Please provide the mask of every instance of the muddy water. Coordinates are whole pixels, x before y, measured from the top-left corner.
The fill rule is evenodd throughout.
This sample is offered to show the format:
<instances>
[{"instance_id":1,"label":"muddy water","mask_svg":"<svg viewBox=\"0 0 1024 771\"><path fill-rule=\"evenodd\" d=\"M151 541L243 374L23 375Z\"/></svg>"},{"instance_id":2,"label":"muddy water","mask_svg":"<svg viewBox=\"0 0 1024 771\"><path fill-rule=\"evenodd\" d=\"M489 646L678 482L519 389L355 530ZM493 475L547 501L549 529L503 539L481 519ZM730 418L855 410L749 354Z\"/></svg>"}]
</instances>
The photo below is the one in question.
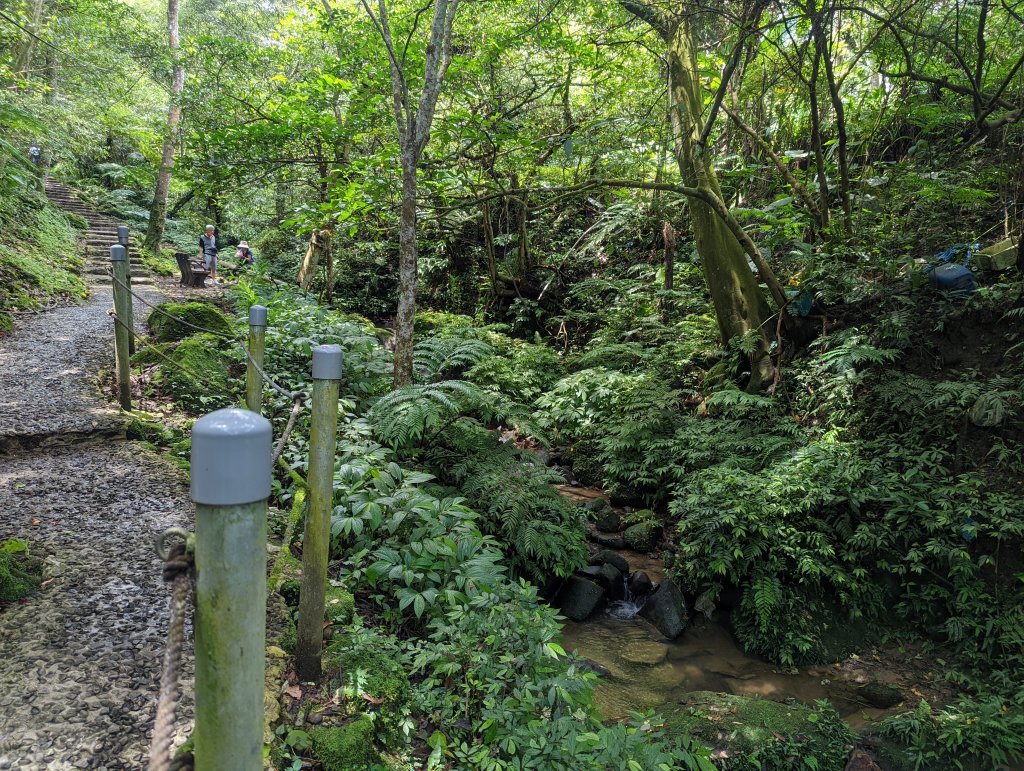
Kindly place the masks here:
<instances>
[{"instance_id":1,"label":"muddy water","mask_svg":"<svg viewBox=\"0 0 1024 771\"><path fill-rule=\"evenodd\" d=\"M604 719L625 718L631 710L658 709L677 700L686 692L708 690L746 696L758 696L778 701L791 697L807 703L826 698L854 726L885 713L850 699L850 691L846 684L831 681L827 667L804 669L794 674L745 654L725 628L702 618L695 619L677 641L666 642L652 626L640 618L619 619L603 613L584 623L566 622L563 634L566 649L575 649L581 655L606 667L610 671L597 688L595 698Z\"/></svg>"}]
</instances>

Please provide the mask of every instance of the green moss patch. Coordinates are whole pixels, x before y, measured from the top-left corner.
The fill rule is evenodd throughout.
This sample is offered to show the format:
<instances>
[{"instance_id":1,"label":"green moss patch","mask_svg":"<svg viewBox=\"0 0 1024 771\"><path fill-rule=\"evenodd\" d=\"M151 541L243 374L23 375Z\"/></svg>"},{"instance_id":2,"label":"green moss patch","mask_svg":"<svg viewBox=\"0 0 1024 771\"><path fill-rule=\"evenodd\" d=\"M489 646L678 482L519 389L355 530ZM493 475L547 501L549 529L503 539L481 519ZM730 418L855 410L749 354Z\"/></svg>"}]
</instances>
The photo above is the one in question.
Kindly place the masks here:
<instances>
[{"instance_id":1,"label":"green moss patch","mask_svg":"<svg viewBox=\"0 0 1024 771\"><path fill-rule=\"evenodd\" d=\"M342 727L322 727L313 730L310 735L313 756L321 762L325 771L368 771L379 759L379 754L374 745L374 730L373 719L367 715L361 715Z\"/></svg>"},{"instance_id":2,"label":"green moss patch","mask_svg":"<svg viewBox=\"0 0 1024 771\"><path fill-rule=\"evenodd\" d=\"M221 340L213 335L199 334L183 340L173 347L162 351L174 364L160 358L157 375L154 379L163 392L183 407L193 411L206 411L230 405L231 401L231 377L230 372L231 358L219 348Z\"/></svg>"},{"instance_id":3,"label":"green moss patch","mask_svg":"<svg viewBox=\"0 0 1024 771\"><path fill-rule=\"evenodd\" d=\"M832 708L822 703L815 707L797 704L784 704L768 700L703 691L686 694L675 712L666 716L666 728L670 734L692 737L711 747L718 766L729 771L776 771L804 769L822 771L841 771L854 741L853 733Z\"/></svg>"},{"instance_id":4,"label":"green moss patch","mask_svg":"<svg viewBox=\"0 0 1024 771\"><path fill-rule=\"evenodd\" d=\"M77 248L75 232L65 215L58 209L37 196L21 190L19 194L0 196L0 332L9 331L12 326L10 310L33 310L57 299L79 300L87 296L86 286L77 274L83 264Z\"/></svg>"},{"instance_id":5,"label":"green moss patch","mask_svg":"<svg viewBox=\"0 0 1024 771\"><path fill-rule=\"evenodd\" d=\"M170 342L179 341L197 334L199 328L211 331L218 334L231 334L232 330L230 320L212 304L201 302L178 303L167 302L158 304L150 314L147 324L158 342Z\"/></svg>"},{"instance_id":6,"label":"green moss patch","mask_svg":"<svg viewBox=\"0 0 1024 771\"><path fill-rule=\"evenodd\" d=\"M355 605L354 596L348 591L342 587L329 586L325 596L325 619L334 624L347 624L351 622L354 615Z\"/></svg>"},{"instance_id":7,"label":"green moss patch","mask_svg":"<svg viewBox=\"0 0 1024 771\"><path fill-rule=\"evenodd\" d=\"M29 556L26 542L19 539L10 539L0 543L0 602L8 603L17 601L36 589L40 582L40 563Z\"/></svg>"}]
</instances>

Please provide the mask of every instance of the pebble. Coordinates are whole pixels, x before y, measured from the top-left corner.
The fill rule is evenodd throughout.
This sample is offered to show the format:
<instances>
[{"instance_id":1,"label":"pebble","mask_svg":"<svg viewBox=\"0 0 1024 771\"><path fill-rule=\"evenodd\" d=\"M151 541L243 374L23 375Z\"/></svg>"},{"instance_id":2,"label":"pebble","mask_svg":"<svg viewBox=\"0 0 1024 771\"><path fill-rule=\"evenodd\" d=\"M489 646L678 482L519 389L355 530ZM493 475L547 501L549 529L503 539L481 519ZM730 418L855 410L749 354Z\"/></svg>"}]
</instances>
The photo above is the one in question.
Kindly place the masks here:
<instances>
[{"instance_id":1,"label":"pebble","mask_svg":"<svg viewBox=\"0 0 1024 771\"><path fill-rule=\"evenodd\" d=\"M112 369L111 288L95 285L87 302L17 319L14 333L0 339L0 540L26 538L32 550L44 557L48 584L25 600L0 612L0 705L1 769L43 769L104 768L116 771L145 768L158 688L169 598L152 545L155 536L169 526L191 527L191 506L183 473L138 443L123 441L123 417L97 388L97 372ZM182 698L176 743L183 741L191 725L191 698ZM183 692L191 694L191 652L184 661ZM136 324L140 326L147 313L136 303ZM150 302L162 297L146 289Z\"/></svg>"}]
</instances>

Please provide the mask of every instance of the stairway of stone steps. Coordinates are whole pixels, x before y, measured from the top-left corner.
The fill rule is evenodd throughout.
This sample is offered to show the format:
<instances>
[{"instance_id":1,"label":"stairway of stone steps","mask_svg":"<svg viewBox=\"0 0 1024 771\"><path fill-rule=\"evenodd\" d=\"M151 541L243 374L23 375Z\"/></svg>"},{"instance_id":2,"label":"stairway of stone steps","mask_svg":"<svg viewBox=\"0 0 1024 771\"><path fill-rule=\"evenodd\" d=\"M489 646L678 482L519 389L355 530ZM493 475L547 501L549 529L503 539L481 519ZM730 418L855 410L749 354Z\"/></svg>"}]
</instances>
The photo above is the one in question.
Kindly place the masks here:
<instances>
[{"instance_id":1,"label":"stairway of stone steps","mask_svg":"<svg viewBox=\"0 0 1024 771\"><path fill-rule=\"evenodd\" d=\"M117 228L121 223L106 215L100 214L77 198L73 191L63 184L53 181L48 181L46 187L47 196L65 211L79 215L87 221L89 226L84 235L84 251L86 258L86 264L83 270L86 280L91 284L108 286L113 283L108 273L110 265L110 246L117 243ZM130 268L133 286L152 286L154 282L149 272L143 266L137 243L140 239L140 234L134 233L129 249Z\"/></svg>"}]
</instances>

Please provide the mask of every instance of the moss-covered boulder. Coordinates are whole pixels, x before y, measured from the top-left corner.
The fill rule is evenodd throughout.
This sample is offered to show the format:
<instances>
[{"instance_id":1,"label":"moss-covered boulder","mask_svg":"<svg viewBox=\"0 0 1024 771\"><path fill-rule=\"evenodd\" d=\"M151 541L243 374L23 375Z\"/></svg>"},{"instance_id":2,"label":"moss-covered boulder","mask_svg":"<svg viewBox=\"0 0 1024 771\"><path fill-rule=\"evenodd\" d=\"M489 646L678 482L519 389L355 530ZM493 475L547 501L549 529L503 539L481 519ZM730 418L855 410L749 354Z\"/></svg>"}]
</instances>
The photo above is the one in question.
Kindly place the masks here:
<instances>
[{"instance_id":1,"label":"moss-covered boulder","mask_svg":"<svg viewBox=\"0 0 1024 771\"><path fill-rule=\"evenodd\" d=\"M855 739L853 732L831 707L811 707L797 703L785 704L763 699L703 691L685 694L675 709L665 714L666 732L670 735L692 737L712 748L717 767L726 771L788 771L792 769L816 769L820 771L841 771Z\"/></svg>"},{"instance_id":2,"label":"moss-covered boulder","mask_svg":"<svg viewBox=\"0 0 1024 771\"><path fill-rule=\"evenodd\" d=\"M363 714L341 727L320 727L313 730L310 735L313 756L322 763L324 771L367 771L379 761L379 754L374 743L374 724L371 716Z\"/></svg>"},{"instance_id":3,"label":"moss-covered boulder","mask_svg":"<svg viewBox=\"0 0 1024 771\"><path fill-rule=\"evenodd\" d=\"M219 348L220 340L212 335L200 334L184 339L166 354L174 364L166 361L159 365L157 380L163 392L188 409L204 412L231 404L230 389L231 378L230 371L231 359Z\"/></svg>"},{"instance_id":4,"label":"moss-covered boulder","mask_svg":"<svg viewBox=\"0 0 1024 771\"><path fill-rule=\"evenodd\" d=\"M219 334L230 334L232 330L230 321L223 313L210 303L200 302L177 303L167 302L158 304L148 317L148 326L157 342L172 342L181 340L196 334L200 331L197 327Z\"/></svg>"},{"instance_id":5,"label":"moss-covered boulder","mask_svg":"<svg viewBox=\"0 0 1024 771\"><path fill-rule=\"evenodd\" d=\"M629 547L637 551L648 552L655 548L661 536L661 529L655 524L648 522L642 522L628 527L624 532L623 537Z\"/></svg>"}]
</instances>

